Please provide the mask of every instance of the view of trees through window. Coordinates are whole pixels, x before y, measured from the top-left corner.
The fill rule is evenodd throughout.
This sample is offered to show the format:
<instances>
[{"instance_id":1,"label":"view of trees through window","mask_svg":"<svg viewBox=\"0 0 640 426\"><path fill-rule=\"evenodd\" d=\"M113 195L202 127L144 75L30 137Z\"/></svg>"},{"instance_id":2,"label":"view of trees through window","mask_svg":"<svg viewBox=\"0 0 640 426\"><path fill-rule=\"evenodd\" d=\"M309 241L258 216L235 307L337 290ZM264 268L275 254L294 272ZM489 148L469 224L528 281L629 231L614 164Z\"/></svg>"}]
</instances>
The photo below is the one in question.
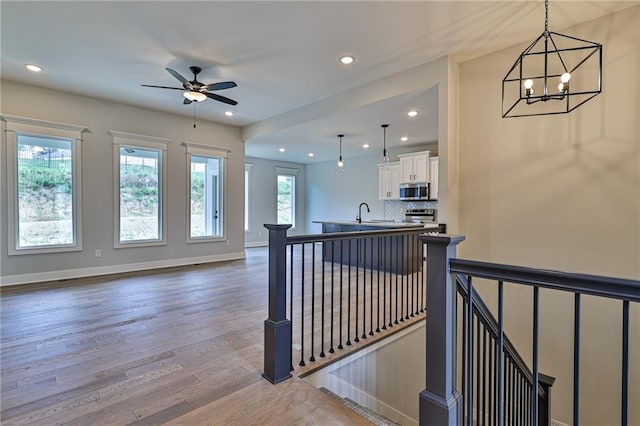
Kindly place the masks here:
<instances>
[{"instance_id":1,"label":"view of trees through window","mask_svg":"<svg viewBox=\"0 0 640 426\"><path fill-rule=\"evenodd\" d=\"M120 241L127 242L142 240L156 240L161 239L160 232L160 189L161 173L159 168L161 151L134 147L120 147Z\"/></svg>"},{"instance_id":2,"label":"view of trees through window","mask_svg":"<svg viewBox=\"0 0 640 426\"><path fill-rule=\"evenodd\" d=\"M295 176L291 175L279 175L277 177L277 224L290 224L295 228Z\"/></svg>"},{"instance_id":3,"label":"view of trees through window","mask_svg":"<svg viewBox=\"0 0 640 426\"><path fill-rule=\"evenodd\" d=\"M17 134L17 164L18 232L17 247L22 248L55 245L67 245L74 244L75 237L73 220L73 183L72 156L73 140L55 139Z\"/></svg>"}]
</instances>

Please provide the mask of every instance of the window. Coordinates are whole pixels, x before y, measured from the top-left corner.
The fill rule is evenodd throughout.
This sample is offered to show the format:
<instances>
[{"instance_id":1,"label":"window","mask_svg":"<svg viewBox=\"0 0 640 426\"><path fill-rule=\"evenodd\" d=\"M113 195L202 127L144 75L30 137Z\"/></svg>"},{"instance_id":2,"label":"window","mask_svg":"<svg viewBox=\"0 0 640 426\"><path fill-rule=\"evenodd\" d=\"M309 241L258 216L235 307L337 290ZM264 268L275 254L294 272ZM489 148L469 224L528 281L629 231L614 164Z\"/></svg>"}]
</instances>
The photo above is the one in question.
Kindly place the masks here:
<instances>
[{"instance_id":1,"label":"window","mask_svg":"<svg viewBox=\"0 0 640 426\"><path fill-rule=\"evenodd\" d=\"M166 244L165 230L166 196L166 163L165 159L167 140L158 138L112 131L114 136L115 192L115 248L152 245Z\"/></svg>"},{"instance_id":2,"label":"window","mask_svg":"<svg viewBox=\"0 0 640 426\"><path fill-rule=\"evenodd\" d=\"M291 224L293 229L295 227L296 199L295 195L296 189L296 169L290 169L276 168L277 178L277 197L276 201L277 209L277 224Z\"/></svg>"},{"instance_id":3,"label":"window","mask_svg":"<svg viewBox=\"0 0 640 426\"><path fill-rule=\"evenodd\" d=\"M250 228L250 219L249 215L250 207L250 171L253 164L245 163L244 178L244 228L245 232L249 232Z\"/></svg>"},{"instance_id":4,"label":"window","mask_svg":"<svg viewBox=\"0 0 640 426\"><path fill-rule=\"evenodd\" d=\"M224 220L225 213L224 204L224 191L225 161L228 151L215 147L185 142L187 150L189 193L188 222L188 242L202 242L222 239L225 235Z\"/></svg>"},{"instance_id":5,"label":"window","mask_svg":"<svg viewBox=\"0 0 640 426\"><path fill-rule=\"evenodd\" d=\"M70 251L78 251L82 249L81 180L81 137L85 127L12 116L3 116L7 124L8 170L9 183L8 187L9 255Z\"/></svg>"}]
</instances>

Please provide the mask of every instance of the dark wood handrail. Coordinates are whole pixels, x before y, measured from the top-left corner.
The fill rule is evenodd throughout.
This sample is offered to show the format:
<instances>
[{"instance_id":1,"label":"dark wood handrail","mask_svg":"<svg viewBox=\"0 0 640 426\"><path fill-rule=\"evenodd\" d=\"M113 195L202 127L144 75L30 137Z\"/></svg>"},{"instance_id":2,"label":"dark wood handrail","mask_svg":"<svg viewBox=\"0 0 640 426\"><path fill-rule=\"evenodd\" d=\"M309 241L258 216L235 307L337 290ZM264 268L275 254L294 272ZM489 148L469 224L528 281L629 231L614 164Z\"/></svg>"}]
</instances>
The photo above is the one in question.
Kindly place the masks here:
<instances>
[{"instance_id":1,"label":"dark wood handrail","mask_svg":"<svg viewBox=\"0 0 640 426\"><path fill-rule=\"evenodd\" d=\"M416 227L416 228L385 229L366 231L356 231L329 233L287 236L287 244L296 244L317 242L366 238L373 237L388 236L412 234L425 234L425 228ZM429 232L437 232L442 228L429 228Z\"/></svg>"},{"instance_id":2,"label":"dark wood handrail","mask_svg":"<svg viewBox=\"0 0 640 426\"><path fill-rule=\"evenodd\" d=\"M455 258L450 260L450 272L465 274L476 277L551 289L592 295L636 302L640 302L640 281L627 279L544 270L518 266L492 263Z\"/></svg>"}]
</instances>

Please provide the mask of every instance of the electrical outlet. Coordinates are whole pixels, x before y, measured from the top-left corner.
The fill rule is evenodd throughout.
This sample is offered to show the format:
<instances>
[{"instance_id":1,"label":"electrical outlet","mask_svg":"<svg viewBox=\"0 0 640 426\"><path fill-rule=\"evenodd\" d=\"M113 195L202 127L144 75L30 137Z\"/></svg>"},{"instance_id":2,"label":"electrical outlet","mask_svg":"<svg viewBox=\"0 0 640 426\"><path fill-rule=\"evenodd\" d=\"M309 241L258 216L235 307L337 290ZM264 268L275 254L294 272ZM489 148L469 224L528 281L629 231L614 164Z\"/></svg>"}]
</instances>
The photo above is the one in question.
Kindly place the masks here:
<instances>
[{"instance_id":1,"label":"electrical outlet","mask_svg":"<svg viewBox=\"0 0 640 426\"><path fill-rule=\"evenodd\" d=\"M102 250L98 249L96 250L95 251L95 257L97 258L101 257L101 251Z\"/></svg>"}]
</instances>

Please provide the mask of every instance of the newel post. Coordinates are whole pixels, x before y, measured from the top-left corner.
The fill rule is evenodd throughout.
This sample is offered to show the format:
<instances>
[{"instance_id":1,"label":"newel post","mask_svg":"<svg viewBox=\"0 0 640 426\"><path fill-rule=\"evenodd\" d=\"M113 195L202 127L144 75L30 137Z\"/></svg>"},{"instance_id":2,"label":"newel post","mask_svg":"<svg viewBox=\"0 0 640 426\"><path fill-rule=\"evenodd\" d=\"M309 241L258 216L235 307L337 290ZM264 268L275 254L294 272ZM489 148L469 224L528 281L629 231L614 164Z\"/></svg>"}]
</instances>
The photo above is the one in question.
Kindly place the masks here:
<instances>
[{"instance_id":1,"label":"newel post","mask_svg":"<svg viewBox=\"0 0 640 426\"><path fill-rule=\"evenodd\" d=\"M462 396L456 389L457 350L456 323L457 290L455 281L449 271L449 260L456 257L456 247L466 237L443 234L421 236L420 240L427 245L427 306L426 329L426 387L420 394L419 425L452 426L463 425L462 403Z\"/></svg>"},{"instance_id":2,"label":"newel post","mask_svg":"<svg viewBox=\"0 0 640 426\"><path fill-rule=\"evenodd\" d=\"M278 383L290 377L291 355L292 348L291 335L291 321L286 318L286 247L287 231L292 225L284 225L264 224L269 231L269 276L268 317L264 323L264 371L262 376L273 384Z\"/></svg>"}]
</instances>

